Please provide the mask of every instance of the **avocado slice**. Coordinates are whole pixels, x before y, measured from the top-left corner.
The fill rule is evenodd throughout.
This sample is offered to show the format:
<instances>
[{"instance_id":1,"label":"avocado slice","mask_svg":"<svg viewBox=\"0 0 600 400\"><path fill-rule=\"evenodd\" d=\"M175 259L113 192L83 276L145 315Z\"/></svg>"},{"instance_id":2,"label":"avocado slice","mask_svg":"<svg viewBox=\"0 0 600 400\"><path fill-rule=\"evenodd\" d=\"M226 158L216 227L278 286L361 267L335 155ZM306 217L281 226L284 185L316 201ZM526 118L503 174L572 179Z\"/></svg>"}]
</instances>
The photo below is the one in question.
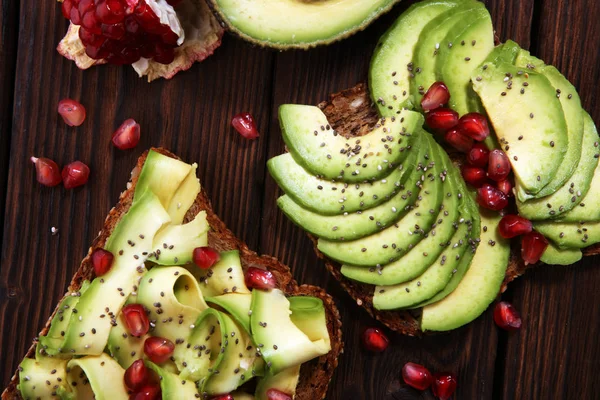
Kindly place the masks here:
<instances>
[{"instance_id":1,"label":"avocado slice","mask_svg":"<svg viewBox=\"0 0 600 400\"><path fill-rule=\"evenodd\" d=\"M317 341L323 338L329 338L329 334L327 326L326 313L322 299L311 296L292 296L288 298L290 305L290 318L293 324L297 326L311 341Z\"/></svg>"},{"instance_id":2,"label":"avocado slice","mask_svg":"<svg viewBox=\"0 0 600 400\"><path fill-rule=\"evenodd\" d=\"M413 68L414 77L411 82L411 94L414 99L414 105L416 110L422 110L421 105L422 97L432 84L441 78L438 74L436 67L439 52L441 48L450 46L450 43L446 41L449 32L453 30L456 25L464 26L473 22L480 15L481 11L487 12L483 3L468 0L463 2L459 5L441 14L429 22L423 29L418 40L414 51ZM452 42L452 46L456 45Z\"/></svg>"},{"instance_id":3,"label":"avocado slice","mask_svg":"<svg viewBox=\"0 0 600 400\"><path fill-rule=\"evenodd\" d=\"M398 0L325 0L315 1L293 0L209 0L208 3L221 23L238 36L255 44L282 49L296 48L305 49L320 45L325 45L344 38L362 30L378 17L389 10Z\"/></svg>"},{"instance_id":4,"label":"avocado slice","mask_svg":"<svg viewBox=\"0 0 600 400\"><path fill-rule=\"evenodd\" d=\"M550 265L562 265L564 266L571 265L581 260L583 255L581 249L561 249L557 247L552 243L549 244L545 251L541 256L540 261Z\"/></svg>"},{"instance_id":5,"label":"avocado slice","mask_svg":"<svg viewBox=\"0 0 600 400\"><path fill-rule=\"evenodd\" d=\"M23 399L49 399L56 400L70 393L70 388L67 383L66 375L67 359L44 357L39 357L36 359L24 358L19 366L19 380L18 389Z\"/></svg>"},{"instance_id":6,"label":"avocado slice","mask_svg":"<svg viewBox=\"0 0 600 400\"><path fill-rule=\"evenodd\" d=\"M117 361L122 368L126 369L135 361L140 358L144 357L144 342L150 335L147 334L140 337L137 337L130 335L126 326L123 314L121 312L114 320L115 324L111 329L107 343L107 348L108 352L115 361ZM127 303L135 303L135 297L131 296Z\"/></svg>"},{"instance_id":7,"label":"avocado slice","mask_svg":"<svg viewBox=\"0 0 600 400\"><path fill-rule=\"evenodd\" d=\"M182 224L187 212L193 204L201 189L200 182L196 175L197 165L195 162L191 167L190 171L187 176L182 182L175 192L171 200L167 209L168 214L170 215L172 220L171 224L178 225Z\"/></svg>"},{"instance_id":8,"label":"avocado slice","mask_svg":"<svg viewBox=\"0 0 600 400\"><path fill-rule=\"evenodd\" d=\"M421 321L421 330L426 331L448 331L463 326L479 317L497 297L504 278L510 255L510 242L502 237L498 231L498 225L501 219L499 214L481 209L481 241L477 249L468 269L454 290L440 298L435 297L437 301L425 306L422 311Z\"/></svg>"},{"instance_id":9,"label":"avocado slice","mask_svg":"<svg viewBox=\"0 0 600 400\"><path fill-rule=\"evenodd\" d=\"M372 97L380 115L388 117L394 116L397 111L403 108L413 109L414 101L411 95L410 84L414 70L412 63L415 48L422 31L429 22L441 14L460 4L460 0L452 1L430 0L416 3L409 7L394 23L379 40L371 60L369 75L369 85Z\"/></svg>"},{"instance_id":10,"label":"avocado slice","mask_svg":"<svg viewBox=\"0 0 600 400\"><path fill-rule=\"evenodd\" d=\"M534 222L534 229L558 246L560 250L569 249L579 249L587 247L600 242L600 221L592 222L566 222L544 221Z\"/></svg>"},{"instance_id":11,"label":"avocado slice","mask_svg":"<svg viewBox=\"0 0 600 400\"><path fill-rule=\"evenodd\" d=\"M399 220L411 210L419 194L422 183L420 179L428 162L425 158L430 153L429 145L422 145L419 150L411 148L411 152L418 153L417 157L412 164L403 163L408 180L401 183L401 191L384 203L369 209L352 213L347 212L342 215L326 216L303 208L286 195L280 197L277 201L279 208L297 225L317 237L335 241L346 240L353 240L361 238L382 230Z\"/></svg>"},{"instance_id":12,"label":"avocado slice","mask_svg":"<svg viewBox=\"0 0 600 400\"><path fill-rule=\"evenodd\" d=\"M250 321L253 341L258 347L262 356L266 362L266 370L269 375L276 375L286 369L327 353L331 348L330 340L328 334L313 340L294 323L290 316L290 302L286 297L283 292L277 289L273 289L269 291L253 290L252 294L251 317ZM324 309L321 317L325 319Z\"/></svg>"},{"instance_id":13,"label":"avocado slice","mask_svg":"<svg viewBox=\"0 0 600 400\"><path fill-rule=\"evenodd\" d=\"M443 169L442 164L428 164L426 173L422 174L424 182L419 193L418 201L410 212L392 226L366 237L351 241L338 242L322 239L318 239L318 249L327 256L342 263L368 267L379 264L387 264L392 262L404 255L424 237L436 220L437 212L443 201L442 180L439 176ZM440 148L437 144L433 144L433 139L426 131L421 131L420 135L425 135L432 149Z\"/></svg>"},{"instance_id":14,"label":"avocado slice","mask_svg":"<svg viewBox=\"0 0 600 400\"><path fill-rule=\"evenodd\" d=\"M324 113L317 107L312 106L287 104L279 107L279 116L283 138L295 161L314 174L327 179L342 179L348 183L357 183L379 179L390 174L408 155L413 135L421 129L424 120L421 114L406 110L391 118L382 118L372 131L360 137L346 138L331 128Z\"/></svg>"},{"instance_id":15,"label":"avocado slice","mask_svg":"<svg viewBox=\"0 0 600 400\"><path fill-rule=\"evenodd\" d=\"M289 153L282 154L269 160L267 165L272 176L285 194L299 206L303 208L322 215L339 215L373 208L387 201L403 190L406 182L410 176L409 166L415 165L421 144L420 134L411 146L411 151L405 160L384 178L376 181L350 184L340 181L321 179L310 173L297 163Z\"/></svg>"},{"instance_id":16,"label":"avocado slice","mask_svg":"<svg viewBox=\"0 0 600 400\"><path fill-rule=\"evenodd\" d=\"M270 400L267 396L267 391L270 389L276 389L293 397L294 397L299 379L301 365L297 365L286 369L275 375L268 375L259 379L257 385L255 393L255 400Z\"/></svg>"},{"instance_id":17,"label":"avocado slice","mask_svg":"<svg viewBox=\"0 0 600 400\"><path fill-rule=\"evenodd\" d=\"M167 399L190 399L201 398L194 382L182 379L176 374L168 371L162 368L150 361L146 360L145 365L159 376L162 398Z\"/></svg>"},{"instance_id":18,"label":"avocado slice","mask_svg":"<svg viewBox=\"0 0 600 400\"><path fill-rule=\"evenodd\" d=\"M599 155L598 142L599 138L593 122L590 117L586 112L585 116L584 133L583 140L580 144L580 158L576 170L568 179L563 186L548 196L537 199L533 199L523 202L517 200L516 204L520 215L531 220L542 220L555 218L577 206L587 194L590 188L594 174L594 172L598 165L598 153Z\"/></svg>"},{"instance_id":19,"label":"avocado slice","mask_svg":"<svg viewBox=\"0 0 600 400\"><path fill-rule=\"evenodd\" d=\"M496 64L483 64L485 70L480 74L476 70L472 80L474 89L479 95L493 125L498 141L509 158L516 177L516 185L529 194L534 195L540 192L554 177L565 156L568 143L566 122L560 101L556 96L555 89L547 78L540 74L505 63L500 62Z\"/></svg>"},{"instance_id":20,"label":"avocado slice","mask_svg":"<svg viewBox=\"0 0 600 400\"><path fill-rule=\"evenodd\" d=\"M249 313L251 305L252 297L251 293L229 293L218 296L205 298L207 302L218 306L233 317L238 324L243 327L248 334L250 333L250 317Z\"/></svg>"},{"instance_id":21,"label":"avocado slice","mask_svg":"<svg viewBox=\"0 0 600 400\"><path fill-rule=\"evenodd\" d=\"M251 293L245 283L245 278L238 250L234 250L220 253L220 260L207 270L199 270L196 277L200 285L200 289L205 297L213 297L229 293Z\"/></svg>"},{"instance_id":22,"label":"avocado slice","mask_svg":"<svg viewBox=\"0 0 600 400\"><path fill-rule=\"evenodd\" d=\"M125 371L118 363L105 353L95 356L87 356L70 360L67 365L67 382L69 383L72 393L74 399L118 400L128 400L128 393L123 378Z\"/></svg>"}]
</instances>

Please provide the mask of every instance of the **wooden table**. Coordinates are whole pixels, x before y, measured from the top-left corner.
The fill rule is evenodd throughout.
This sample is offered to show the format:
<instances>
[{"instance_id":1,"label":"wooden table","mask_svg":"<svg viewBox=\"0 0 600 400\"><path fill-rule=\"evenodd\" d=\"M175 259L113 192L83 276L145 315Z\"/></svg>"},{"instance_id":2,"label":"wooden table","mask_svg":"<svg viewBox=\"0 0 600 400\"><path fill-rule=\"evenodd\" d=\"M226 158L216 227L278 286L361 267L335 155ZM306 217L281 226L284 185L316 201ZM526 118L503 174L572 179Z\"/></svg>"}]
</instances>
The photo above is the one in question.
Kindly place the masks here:
<instances>
[{"instance_id":1,"label":"wooden table","mask_svg":"<svg viewBox=\"0 0 600 400\"><path fill-rule=\"evenodd\" d=\"M292 268L299 282L321 285L336 298L344 324L345 353L330 385L329 399L401 399L432 398L402 386L400 372L406 361L423 363L435 370L448 370L458 374L457 399L599 399L600 339L600 273L599 258L588 258L570 267L540 267L513 283L502 298L513 302L523 315L525 325L518 333L508 334L495 328L490 310L470 325L452 333L415 339L391 333L392 345L383 355L373 355L361 349L359 337L362 328L376 324L329 276L303 232L287 220L274 204L279 191L265 169L266 160L284 150L277 119L277 106L286 103L315 104L332 93L366 80L370 55L379 36L412 1L405 1L367 30L333 46L309 51L278 52L257 48L227 35L214 56L171 80L146 83L129 68L103 66L82 72L54 51L68 24L53 0L0 0L0 197L2 240L0 284L0 376L4 387L34 337L45 322L125 184L138 155L149 146L165 146L190 162L197 161L201 180L212 199L216 211L236 234L258 251L279 257ZM500 40L511 39L557 67L579 88L583 105L600 124L600 3L596 0L487 0ZM48 156L63 164L78 158L92 166L91 180L85 187L70 191L37 185L29 156ZM110 134L124 119L134 117L142 126L142 142L134 151L118 151L110 145ZM88 118L80 128L68 128L56 112L58 100L67 97L78 99L88 108ZM246 110L255 114L261 134L259 141L245 141L229 127L231 115ZM51 226L58 229L58 235L51 235Z\"/></svg>"}]
</instances>

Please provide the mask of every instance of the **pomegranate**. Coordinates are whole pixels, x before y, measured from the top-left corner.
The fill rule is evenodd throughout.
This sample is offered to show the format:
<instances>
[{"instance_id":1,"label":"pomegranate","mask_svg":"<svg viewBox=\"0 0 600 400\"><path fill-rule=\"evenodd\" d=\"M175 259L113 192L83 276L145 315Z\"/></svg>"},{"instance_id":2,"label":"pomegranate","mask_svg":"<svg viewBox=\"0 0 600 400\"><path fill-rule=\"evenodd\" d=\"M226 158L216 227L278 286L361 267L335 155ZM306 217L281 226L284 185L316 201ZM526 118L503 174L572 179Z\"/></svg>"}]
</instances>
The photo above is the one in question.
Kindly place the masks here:
<instances>
[{"instance_id":1,"label":"pomegranate","mask_svg":"<svg viewBox=\"0 0 600 400\"><path fill-rule=\"evenodd\" d=\"M62 171L62 176L63 184L66 189L71 189L83 185L87 182L90 173L90 169L87 165L80 161L75 161L65 166Z\"/></svg>"},{"instance_id":2,"label":"pomegranate","mask_svg":"<svg viewBox=\"0 0 600 400\"><path fill-rule=\"evenodd\" d=\"M220 257L219 253L215 250L209 247L199 247L194 249L193 254L193 260L196 265L202 269L207 269L211 267L218 261L219 261Z\"/></svg>"},{"instance_id":3,"label":"pomegranate","mask_svg":"<svg viewBox=\"0 0 600 400\"><path fill-rule=\"evenodd\" d=\"M451 398L455 391L457 387L457 381L455 376L449 373L436 373L434 376L434 380L432 386L432 391L435 396L441 400L447 400Z\"/></svg>"},{"instance_id":4,"label":"pomegranate","mask_svg":"<svg viewBox=\"0 0 600 400\"><path fill-rule=\"evenodd\" d=\"M469 113L461 117L458 123L458 129L464 134L472 138L477 141L482 141L486 139L490 134L490 130L488 124L487 119L484 115L477 113Z\"/></svg>"},{"instance_id":5,"label":"pomegranate","mask_svg":"<svg viewBox=\"0 0 600 400\"><path fill-rule=\"evenodd\" d=\"M36 176L38 182L45 186L52 187L58 185L62 179L60 169L56 163L52 160L43 157L37 158L32 156L30 159L34 164L36 168Z\"/></svg>"},{"instance_id":6,"label":"pomegranate","mask_svg":"<svg viewBox=\"0 0 600 400\"><path fill-rule=\"evenodd\" d=\"M505 208L508 204L508 199L506 195L502 192L496 188L488 184L484 184L481 188L478 189L477 196L477 201L482 207L493 210L499 211Z\"/></svg>"},{"instance_id":7,"label":"pomegranate","mask_svg":"<svg viewBox=\"0 0 600 400\"><path fill-rule=\"evenodd\" d=\"M508 179L506 179L496 183L497 188L506 195L508 196L512 195L512 190L513 186L512 182Z\"/></svg>"},{"instance_id":8,"label":"pomegranate","mask_svg":"<svg viewBox=\"0 0 600 400\"><path fill-rule=\"evenodd\" d=\"M146 311L141 304L130 304L123 307L122 312L124 316L125 322L126 327L129 333L134 336L139 337L146 334L149 330L150 326Z\"/></svg>"},{"instance_id":9,"label":"pomegranate","mask_svg":"<svg viewBox=\"0 0 600 400\"><path fill-rule=\"evenodd\" d=\"M96 276L103 276L111 269L114 258L113 254L107 250L100 248L96 248L92 253L91 258L91 262Z\"/></svg>"},{"instance_id":10,"label":"pomegranate","mask_svg":"<svg viewBox=\"0 0 600 400\"><path fill-rule=\"evenodd\" d=\"M175 347L174 343L169 340L165 338L157 337L148 337L144 343L144 352L152 362L159 364L169 360L169 359L173 353Z\"/></svg>"},{"instance_id":11,"label":"pomegranate","mask_svg":"<svg viewBox=\"0 0 600 400\"><path fill-rule=\"evenodd\" d=\"M293 398L292 396L277 389L272 388L267 390L266 394L267 396L267 400L292 400Z\"/></svg>"},{"instance_id":12,"label":"pomegranate","mask_svg":"<svg viewBox=\"0 0 600 400\"><path fill-rule=\"evenodd\" d=\"M444 137L447 143L448 143L453 147L458 150L465 153L471 149L473 145L473 139L460 133L457 129L451 129L446 132Z\"/></svg>"},{"instance_id":13,"label":"pomegranate","mask_svg":"<svg viewBox=\"0 0 600 400\"><path fill-rule=\"evenodd\" d=\"M387 349L389 344L389 340L385 334L381 330L377 328L367 328L363 333L362 338L363 344L366 349L373 352L382 352Z\"/></svg>"},{"instance_id":14,"label":"pomegranate","mask_svg":"<svg viewBox=\"0 0 600 400\"><path fill-rule=\"evenodd\" d=\"M541 234L535 231L531 231L525 235L522 239L521 250L521 255L526 265L530 264L534 264L538 262L548 246L548 242L546 238Z\"/></svg>"},{"instance_id":15,"label":"pomegranate","mask_svg":"<svg viewBox=\"0 0 600 400\"><path fill-rule=\"evenodd\" d=\"M463 165L461 168L461 172L464 179L467 183L474 187L478 188L487 182L487 178L485 170L481 168L469 165Z\"/></svg>"},{"instance_id":16,"label":"pomegranate","mask_svg":"<svg viewBox=\"0 0 600 400\"><path fill-rule=\"evenodd\" d=\"M271 272L266 270L255 267L249 267L245 274L245 282L247 287L251 289L255 289L266 290L274 288L277 286L277 282L275 278Z\"/></svg>"},{"instance_id":17,"label":"pomegranate","mask_svg":"<svg viewBox=\"0 0 600 400\"><path fill-rule=\"evenodd\" d=\"M517 330L521 328L522 322L521 318L517 310L508 302L504 301L497 303L494 309L494 320L497 326L505 330Z\"/></svg>"},{"instance_id":18,"label":"pomegranate","mask_svg":"<svg viewBox=\"0 0 600 400\"><path fill-rule=\"evenodd\" d=\"M495 181L500 181L505 180L508 176L511 170L511 168L509 160L505 153L502 150L496 149L491 152L489 156L488 173L489 178Z\"/></svg>"},{"instance_id":19,"label":"pomegranate","mask_svg":"<svg viewBox=\"0 0 600 400\"><path fill-rule=\"evenodd\" d=\"M58 112L61 116L66 124L70 126L78 126L82 125L86 117L86 111L84 106L78 102L74 100L70 99L64 99L59 101L58 106Z\"/></svg>"},{"instance_id":20,"label":"pomegranate","mask_svg":"<svg viewBox=\"0 0 600 400\"><path fill-rule=\"evenodd\" d=\"M429 128L442 131L445 131L456 126L458 122L459 118L457 112L448 108L438 108L427 113L425 117L425 121Z\"/></svg>"},{"instance_id":21,"label":"pomegranate","mask_svg":"<svg viewBox=\"0 0 600 400\"><path fill-rule=\"evenodd\" d=\"M258 131L252 115L248 113L241 113L234 116L230 124L238 131L238 133L247 139L255 139L259 137Z\"/></svg>"},{"instance_id":22,"label":"pomegranate","mask_svg":"<svg viewBox=\"0 0 600 400\"><path fill-rule=\"evenodd\" d=\"M133 119L128 119L121 124L121 125L113 134L111 139L114 146L122 150L131 149L137 146L140 140L140 125Z\"/></svg>"},{"instance_id":23,"label":"pomegranate","mask_svg":"<svg viewBox=\"0 0 600 400\"><path fill-rule=\"evenodd\" d=\"M131 364L126 370L124 376L124 381L127 388L133 391L140 389L147 383L149 375L148 370L144 363L142 359L138 359Z\"/></svg>"},{"instance_id":24,"label":"pomegranate","mask_svg":"<svg viewBox=\"0 0 600 400\"><path fill-rule=\"evenodd\" d=\"M421 106L424 111L430 111L443 106L443 105L447 104L450 98L450 93L446 85L443 82L439 81L432 84L423 97L421 101Z\"/></svg>"},{"instance_id":25,"label":"pomegranate","mask_svg":"<svg viewBox=\"0 0 600 400\"><path fill-rule=\"evenodd\" d=\"M224 395L219 395L211 397L210 398L209 400L235 400L233 396L230 394L222 394Z\"/></svg>"},{"instance_id":26,"label":"pomegranate","mask_svg":"<svg viewBox=\"0 0 600 400\"><path fill-rule=\"evenodd\" d=\"M508 239L528 233L532 231L533 227L532 222L518 215L509 214L504 216L501 220L499 224L499 231L502 237Z\"/></svg>"},{"instance_id":27,"label":"pomegranate","mask_svg":"<svg viewBox=\"0 0 600 400\"><path fill-rule=\"evenodd\" d=\"M469 164L475 166L484 168L488 165L489 155L490 153L486 145L482 143L475 143L472 148L468 151L467 156L467 160Z\"/></svg>"},{"instance_id":28,"label":"pomegranate","mask_svg":"<svg viewBox=\"0 0 600 400\"><path fill-rule=\"evenodd\" d=\"M160 385L156 384L151 385L147 385L143 387L138 391L133 393L129 397L130 400L161 400L161 390Z\"/></svg>"},{"instance_id":29,"label":"pomegranate","mask_svg":"<svg viewBox=\"0 0 600 400\"><path fill-rule=\"evenodd\" d=\"M427 368L422 365L410 362L408 362L403 366L402 371L402 375L405 383L410 386L414 388L422 391L427 389L433 383L433 378L430 372Z\"/></svg>"}]
</instances>

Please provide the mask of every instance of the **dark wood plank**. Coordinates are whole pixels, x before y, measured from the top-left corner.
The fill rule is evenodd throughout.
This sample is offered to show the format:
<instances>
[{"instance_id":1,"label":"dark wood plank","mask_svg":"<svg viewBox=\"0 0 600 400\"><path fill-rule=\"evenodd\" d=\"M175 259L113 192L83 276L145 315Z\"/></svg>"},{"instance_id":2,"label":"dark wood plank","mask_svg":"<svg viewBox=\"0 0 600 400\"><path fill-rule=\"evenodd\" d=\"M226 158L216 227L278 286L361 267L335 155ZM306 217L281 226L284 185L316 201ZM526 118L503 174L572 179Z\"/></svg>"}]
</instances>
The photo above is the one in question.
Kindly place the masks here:
<instances>
[{"instance_id":1,"label":"dark wood plank","mask_svg":"<svg viewBox=\"0 0 600 400\"><path fill-rule=\"evenodd\" d=\"M117 201L141 152L151 146L165 146L189 162L198 161L200 179L211 196L215 210L233 231L255 248L258 243L267 137L251 142L246 141L230 128L229 121L234 113L244 110L253 111L263 131L270 118L270 104L272 53L226 37L224 45L210 59L169 81L160 80L149 84L128 68L104 66L81 72L75 65L59 56L54 49L68 27L55 1L22 0L21 5L19 48L29 50L18 53L15 91L15 106L7 203L5 217L2 267L0 274L1 288L10 288L10 295L0 297L0 365L2 384L6 385L20 360L62 294L113 204ZM92 170L89 185L69 192L61 188L44 188L36 183L33 168L27 159L34 154L50 157L62 164L78 159L88 163ZM136 150L125 152L114 149L110 143L111 132L126 118L135 118L142 126L142 140ZM87 108L87 119L80 128L68 128L56 112L57 101L68 96L81 101ZM54 236L49 232L53 225L60 233Z\"/></svg>"},{"instance_id":2,"label":"dark wood plank","mask_svg":"<svg viewBox=\"0 0 600 400\"><path fill-rule=\"evenodd\" d=\"M335 280L329 276L321 261L315 255L311 243L304 233L290 222L275 206L275 200L281 194L273 179L266 178L263 225L271 227L262 231L260 251L277 256L290 266L299 282L321 285L336 298L342 316L345 351L328 393L328 399L420 399L421 394L403 385L400 368L408 361L423 363L435 370L449 370L457 373L460 384L457 399L488 399L492 397L497 339L497 332L489 311L472 324L449 334L430 336L421 339L406 337L389 332L393 343L384 354L374 356L361 348L360 335L363 329L375 324L368 314L354 303ZM274 107L287 103L314 104L327 98L329 93L336 92L366 80L370 57L379 37L411 2L403 2L373 26L361 33L341 43L307 52L288 52L277 55L274 79ZM510 38L529 44L533 0L520 2L500 1L487 1L500 37L504 40ZM269 157L282 153L284 146L274 108L270 128Z\"/></svg>"},{"instance_id":3,"label":"dark wood plank","mask_svg":"<svg viewBox=\"0 0 600 400\"><path fill-rule=\"evenodd\" d=\"M567 268L555 266L546 266L538 268L513 284L507 293L524 317L524 328L517 334L508 336L505 358L503 395L505 399L524 398L539 398L590 399L599 397L600 383L594 372L600 368L600 345L593 334L600 329L600 297L597 288L600 283L600 257L593 257ZM597 88L600 83L600 55L597 50L600 39L600 8L595 0L583 0L568 2L557 0L545 0L537 12L538 32L533 32L532 53L555 66L578 88L584 108L589 112L596 123L600 124L600 101Z\"/></svg>"}]
</instances>

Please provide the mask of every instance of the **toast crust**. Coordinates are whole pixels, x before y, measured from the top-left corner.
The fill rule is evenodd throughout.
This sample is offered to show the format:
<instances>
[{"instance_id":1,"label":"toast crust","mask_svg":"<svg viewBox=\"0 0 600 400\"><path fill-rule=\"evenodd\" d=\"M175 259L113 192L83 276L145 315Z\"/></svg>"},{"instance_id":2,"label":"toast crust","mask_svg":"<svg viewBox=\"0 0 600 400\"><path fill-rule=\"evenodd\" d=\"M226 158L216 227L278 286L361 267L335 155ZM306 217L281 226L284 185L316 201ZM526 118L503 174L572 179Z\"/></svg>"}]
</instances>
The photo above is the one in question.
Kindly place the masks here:
<instances>
[{"instance_id":1,"label":"toast crust","mask_svg":"<svg viewBox=\"0 0 600 400\"><path fill-rule=\"evenodd\" d=\"M272 272L278 283L277 287L288 295L313 296L322 299L327 314L327 325L331 341L331 351L327 354L303 364L301 368L300 377L297 387L296 399L301 400L324 399L339 357L343 350L340 314L332 298L321 288L309 285L299 285L294 279L289 268L281 263L276 258L265 255L261 256L251 250L228 229L215 213L206 193L203 188L185 216L185 222L189 222L202 210L206 211L210 228L208 239L209 245L219 251L239 250L243 269L253 266L266 269ZM139 157L125 191L121 193L117 205L112 208L106 218L102 229L89 249L88 254L82 261L69 286L66 296L80 288L83 281L94 279L94 274L90 258L93 250L103 247L116 225L132 204L137 179L148 154L147 150ZM19 378L17 370L2 395L1 400L23 399L17 389ZM175 155L164 148L152 148L157 152L170 157L180 159ZM55 310L38 336L46 335L53 317L57 310ZM37 341L35 340L24 357L34 358Z\"/></svg>"}]
</instances>

